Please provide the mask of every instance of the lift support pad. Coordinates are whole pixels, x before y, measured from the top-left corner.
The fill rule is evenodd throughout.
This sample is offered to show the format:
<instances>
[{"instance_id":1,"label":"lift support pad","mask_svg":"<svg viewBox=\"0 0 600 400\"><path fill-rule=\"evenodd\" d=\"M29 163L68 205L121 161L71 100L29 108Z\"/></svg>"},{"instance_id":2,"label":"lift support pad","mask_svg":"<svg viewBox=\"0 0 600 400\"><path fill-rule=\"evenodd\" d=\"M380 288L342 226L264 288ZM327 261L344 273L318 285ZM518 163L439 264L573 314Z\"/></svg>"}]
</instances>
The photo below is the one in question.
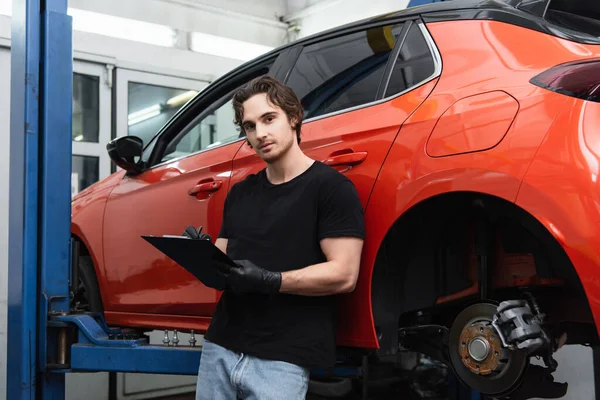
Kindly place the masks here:
<instances>
[{"instance_id":1,"label":"lift support pad","mask_svg":"<svg viewBox=\"0 0 600 400\"><path fill-rule=\"evenodd\" d=\"M104 324L101 315L85 314L65 315L53 317L50 323L54 328L65 329L65 334L76 326L77 330L76 343L72 344L68 350L70 356L65 365L57 364L55 372L94 372L98 371L119 372L129 372L182 375L197 375L201 354L201 346L178 346L150 345L147 338L127 339L114 339L120 336L120 330L111 330Z\"/></svg>"}]
</instances>

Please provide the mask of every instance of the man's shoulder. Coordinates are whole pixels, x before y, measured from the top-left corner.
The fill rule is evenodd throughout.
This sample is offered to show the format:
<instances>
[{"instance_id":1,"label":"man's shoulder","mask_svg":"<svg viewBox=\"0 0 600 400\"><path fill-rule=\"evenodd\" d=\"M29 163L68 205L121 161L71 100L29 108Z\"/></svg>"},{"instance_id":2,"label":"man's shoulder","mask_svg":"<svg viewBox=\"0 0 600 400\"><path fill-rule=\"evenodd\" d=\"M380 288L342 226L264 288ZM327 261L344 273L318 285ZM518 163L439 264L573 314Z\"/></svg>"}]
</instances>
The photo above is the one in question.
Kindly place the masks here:
<instances>
[{"instance_id":1,"label":"man's shoulder","mask_svg":"<svg viewBox=\"0 0 600 400\"><path fill-rule=\"evenodd\" d=\"M262 179L262 175L264 172L264 170L260 170L258 173L249 174L239 181L233 184L230 189L230 193L243 192L248 189L257 185L260 184L260 179Z\"/></svg>"},{"instance_id":2,"label":"man's shoulder","mask_svg":"<svg viewBox=\"0 0 600 400\"><path fill-rule=\"evenodd\" d=\"M347 176L334 168L321 162L316 161L317 164L315 170L315 181L317 181L319 185L319 193L327 195L341 188L344 190L350 189L351 190L355 189L354 184Z\"/></svg>"},{"instance_id":3,"label":"man's shoulder","mask_svg":"<svg viewBox=\"0 0 600 400\"><path fill-rule=\"evenodd\" d=\"M319 161L315 161L314 175L320 183L330 185L334 185L339 184L343 182L351 182L349 178L334 168L330 166Z\"/></svg>"}]
</instances>

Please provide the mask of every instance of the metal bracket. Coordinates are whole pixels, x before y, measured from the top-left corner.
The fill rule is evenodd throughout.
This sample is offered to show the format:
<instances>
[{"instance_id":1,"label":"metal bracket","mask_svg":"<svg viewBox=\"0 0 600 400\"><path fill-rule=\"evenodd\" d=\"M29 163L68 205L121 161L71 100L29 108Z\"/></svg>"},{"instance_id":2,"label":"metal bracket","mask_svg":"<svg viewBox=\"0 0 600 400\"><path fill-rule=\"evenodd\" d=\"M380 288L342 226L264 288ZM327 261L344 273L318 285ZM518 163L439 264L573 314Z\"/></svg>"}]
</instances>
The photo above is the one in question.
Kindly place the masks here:
<instances>
[{"instance_id":1,"label":"metal bracket","mask_svg":"<svg viewBox=\"0 0 600 400\"><path fill-rule=\"evenodd\" d=\"M48 323L48 327L62 328L69 327L77 329L76 339L70 346L70 360L64 364L69 366L64 369L56 369L52 372L96 372L100 371L187 375L197 375L200 361L202 346L174 346L150 345L148 337L128 334L119 329L110 329L106 324L101 314L93 313L71 314L53 313Z\"/></svg>"},{"instance_id":2,"label":"metal bracket","mask_svg":"<svg viewBox=\"0 0 600 400\"><path fill-rule=\"evenodd\" d=\"M113 85L113 75L114 65L108 64L105 65L106 69L106 78L105 83L109 89L112 89Z\"/></svg>"}]
</instances>

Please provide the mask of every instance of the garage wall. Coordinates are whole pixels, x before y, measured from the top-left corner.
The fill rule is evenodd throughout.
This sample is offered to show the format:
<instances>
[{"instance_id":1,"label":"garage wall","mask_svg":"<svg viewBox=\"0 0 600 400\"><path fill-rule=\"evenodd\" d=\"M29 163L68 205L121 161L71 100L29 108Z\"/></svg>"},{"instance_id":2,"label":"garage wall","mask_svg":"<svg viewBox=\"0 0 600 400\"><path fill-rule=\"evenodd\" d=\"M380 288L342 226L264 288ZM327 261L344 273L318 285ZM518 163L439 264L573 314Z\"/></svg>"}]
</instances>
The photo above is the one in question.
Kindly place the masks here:
<instances>
[{"instance_id":1,"label":"garage wall","mask_svg":"<svg viewBox=\"0 0 600 400\"><path fill-rule=\"evenodd\" d=\"M190 32L196 31L275 47L284 42L286 25L278 21L278 17L284 15L286 11L286 0L262 0L258 2L245 2L233 0L208 0L204 1L192 0L129 0L125 1L115 0L69 0L69 7L87 10L159 24Z\"/></svg>"}]
</instances>

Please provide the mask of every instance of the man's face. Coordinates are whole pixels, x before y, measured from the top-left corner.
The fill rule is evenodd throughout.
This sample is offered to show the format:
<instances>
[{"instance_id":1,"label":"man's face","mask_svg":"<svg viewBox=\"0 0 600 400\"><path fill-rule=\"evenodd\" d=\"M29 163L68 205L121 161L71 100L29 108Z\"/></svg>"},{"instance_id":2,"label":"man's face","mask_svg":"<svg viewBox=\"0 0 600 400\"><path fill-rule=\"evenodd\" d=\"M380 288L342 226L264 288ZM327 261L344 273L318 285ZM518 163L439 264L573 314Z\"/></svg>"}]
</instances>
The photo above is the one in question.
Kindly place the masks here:
<instances>
[{"instance_id":1,"label":"man's face","mask_svg":"<svg viewBox=\"0 0 600 400\"><path fill-rule=\"evenodd\" d=\"M269 102L266 94L262 93L253 96L243 103L244 114L242 123L248 140L253 148L261 159L268 163L272 163L280 159L293 145L296 138L296 134L285 112L280 108Z\"/></svg>"}]
</instances>

